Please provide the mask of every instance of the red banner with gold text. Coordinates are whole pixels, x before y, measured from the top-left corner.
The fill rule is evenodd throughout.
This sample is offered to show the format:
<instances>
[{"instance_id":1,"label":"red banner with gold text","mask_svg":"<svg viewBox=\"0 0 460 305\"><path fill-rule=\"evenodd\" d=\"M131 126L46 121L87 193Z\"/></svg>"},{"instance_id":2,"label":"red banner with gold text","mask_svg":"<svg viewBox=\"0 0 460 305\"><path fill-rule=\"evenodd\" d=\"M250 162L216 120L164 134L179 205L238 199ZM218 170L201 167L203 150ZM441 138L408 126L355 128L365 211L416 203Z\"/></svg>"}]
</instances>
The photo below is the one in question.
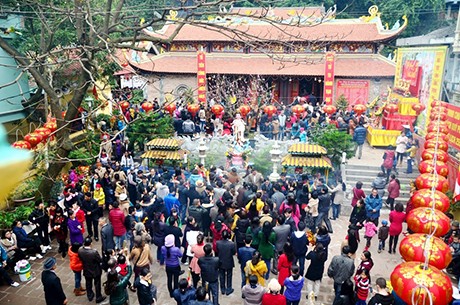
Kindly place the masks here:
<instances>
[{"instance_id":1,"label":"red banner with gold text","mask_svg":"<svg viewBox=\"0 0 460 305\"><path fill-rule=\"evenodd\" d=\"M324 95L323 93L324 100L327 105L331 105L333 102L334 77L334 69L335 57L335 53L331 52L327 52L325 58L325 64L324 85Z\"/></svg>"},{"instance_id":2,"label":"red banner with gold text","mask_svg":"<svg viewBox=\"0 0 460 305\"><path fill-rule=\"evenodd\" d=\"M197 89L198 97L198 101L201 103L206 103L206 57L204 52L198 52L197 55L197 79L198 91Z\"/></svg>"},{"instance_id":3,"label":"red banner with gold text","mask_svg":"<svg viewBox=\"0 0 460 305\"><path fill-rule=\"evenodd\" d=\"M448 133L449 141L449 145L457 149L458 150L460 150L460 107L451 104L445 103L444 104L444 105L447 109L447 117L446 121L449 127L449 135Z\"/></svg>"}]
</instances>

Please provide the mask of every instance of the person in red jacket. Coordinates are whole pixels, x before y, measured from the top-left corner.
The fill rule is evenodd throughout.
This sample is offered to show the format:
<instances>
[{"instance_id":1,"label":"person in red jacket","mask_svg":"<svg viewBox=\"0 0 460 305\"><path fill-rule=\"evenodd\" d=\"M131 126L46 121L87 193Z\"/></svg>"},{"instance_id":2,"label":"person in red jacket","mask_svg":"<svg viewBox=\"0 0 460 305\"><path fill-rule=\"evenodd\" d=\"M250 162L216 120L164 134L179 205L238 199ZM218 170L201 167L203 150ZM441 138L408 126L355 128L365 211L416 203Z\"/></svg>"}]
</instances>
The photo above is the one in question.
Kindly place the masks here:
<instances>
[{"instance_id":1,"label":"person in red jacket","mask_svg":"<svg viewBox=\"0 0 460 305\"><path fill-rule=\"evenodd\" d=\"M86 219L85 214L85 212L81 209L79 204L76 202L74 202L72 206L73 212L74 210L75 218L80 222L82 230L81 231L82 235L85 233L85 229L84 223Z\"/></svg>"},{"instance_id":2,"label":"person in red jacket","mask_svg":"<svg viewBox=\"0 0 460 305\"><path fill-rule=\"evenodd\" d=\"M391 173L390 180L390 181L387 189L389 194L388 193L388 197L386 201L387 205L390 205L390 210L393 211L394 209L394 205L395 199L399 197L400 195L400 182L393 173L392 175Z\"/></svg>"},{"instance_id":3,"label":"person in red jacket","mask_svg":"<svg viewBox=\"0 0 460 305\"><path fill-rule=\"evenodd\" d=\"M262 298L262 305L286 305L286 299L284 295L280 294L281 286L276 279L271 279L268 285L268 288L269 292L265 293Z\"/></svg>"},{"instance_id":4,"label":"person in red jacket","mask_svg":"<svg viewBox=\"0 0 460 305\"><path fill-rule=\"evenodd\" d=\"M70 269L74 272L75 284L74 292L75 296L81 296L86 294L86 289L84 289L81 285L81 279L83 267L83 265L80 259L78 254L78 250L82 245L79 243L75 243L69 248L68 253L70 261Z\"/></svg>"},{"instance_id":5,"label":"person in red jacket","mask_svg":"<svg viewBox=\"0 0 460 305\"><path fill-rule=\"evenodd\" d=\"M403 212L404 208L402 204L398 202L395 206L395 210L391 211L389 217L390 224L389 231L390 238L389 239L389 253L395 253L400 233L402 232L402 225L406 218L406 213Z\"/></svg>"},{"instance_id":6,"label":"person in red jacket","mask_svg":"<svg viewBox=\"0 0 460 305\"><path fill-rule=\"evenodd\" d=\"M111 225L112 223L114 238L115 236L115 248L119 250L124 248L123 247L123 243L125 239L126 232L126 228L124 224L125 220L125 216L123 212L119 207L119 203L118 202L114 202L113 204L112 202L112 208L109 213L109 218Z\"/></svg>"}]
</instances>

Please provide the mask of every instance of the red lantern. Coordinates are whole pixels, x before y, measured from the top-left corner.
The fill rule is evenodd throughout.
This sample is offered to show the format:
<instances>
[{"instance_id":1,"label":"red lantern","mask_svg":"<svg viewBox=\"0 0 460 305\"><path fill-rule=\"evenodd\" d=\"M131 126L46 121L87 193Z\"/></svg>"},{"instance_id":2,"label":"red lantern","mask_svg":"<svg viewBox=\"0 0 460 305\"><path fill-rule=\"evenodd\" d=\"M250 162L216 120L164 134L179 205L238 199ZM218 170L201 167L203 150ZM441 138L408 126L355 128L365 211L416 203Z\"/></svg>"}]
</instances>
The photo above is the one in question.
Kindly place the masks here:
<instances>
[{"instance_id":1,"label":"red lantern","mask_svg":"<svg viewBox=\"0 0 460 305\"><path fill-rule=\"evenodd\" d=\"M448 151L448 144L440 139L436 141L437 140L431 139L433 140L427 140L424 145L424 148L427 149L436 149L436 146L438 150L442 150L446 152Z\"/></svg>"},{"instance_id":2,"label":"red lantern","mask_svg":"<svg viewBox=\"0 0 460 305\"><path fill-rule=\"evenodd\" d=\"M172 116L174 112L176 109L176 104L174 103L168 103L168 104L164 106L164 109Z\"/></svg>"},{"instance_id":3,"label":"red lantern","mask_svg":"<svg viewBox=\"0 0 460 305\"><path fill-rule=\"evenodd\" d=\"M391 283L395 292L406 304L421 305L426 305L430 304L430 300L428 294L430 294L432 299L432 304L449 304L452 300L452 295L453 291L451 281L449 277L437 268L429 265L425 267L421 262L404 262L396 266L391 275ZM420 288L419 284L425 286L428 290ZM413 304L412 300L413 298L415 302Z\"/></svg>"},{"instance_id":4,"label":"red lantern","mask_svg":"<svg viewBox=\"0 0 460 305\"><path fill-rule=\"evenodd\" d=\"M353 110L358 116L365 112L367 108L365 105L361 104L357 104L353 106Z\"/></svg>"},{"instance_id":5,"label":"red lantern","mask_svg":"<svg viewBox=\"0 0 460 305\"><path fill-rule=\"evenodd\" d=\"M52 132L55 132L57 129L57 125L56 121L52 122L54 121L49 121L43 125L43 127L48 129Z\"/></svg>"},{"instance_id":6,"label":"red lantern","mask_svg":"<svg viewBox=\"0 0 460 305\"><path fill-rule=\"evenodd\" d=\"M17 141L12 144L12 147L20 149L31 149L31 145L30 143L26 141L20 140L21 141Z\"/></svg>"},{"instance_id":7,"label":"red lantern","mask_svg":"<svg viewBox=\"0 0 460 305\"><path fill-rule=\"evenodd\" d=\"M44 141L48 138L51 133L51 130L47 128L43 127L39 127L41 128L38 128L33 132L39 134L42 136L42 141Z\"/></svg>"},{"instance_id":8,"label":"red lantern","mask_svg":"<svg viewBox=\"0 0 460 305\"><path fill-rule=\"evenodd\" d=\"M438 100L434 100L431 104L431 106L432 108L437 107L444 107L444 103Z\"/></svg>"},{"instance_id":9,"label":"red lantern","mask_svg":"<svg viewBox=\"0 0 460 305\"><path fill-rule=\"evenodd\" d=\"M436 106L438 107L433 107L431 110L431 114L434 113L446 113L447 115L447 110L448 112L447 108L446 108L442 106Z\"/></svg>"},{"instance_id":10,"label":"red lantern","mask_svg":"<svg viewBox=\"0 0 460 305\"><path fill-rule=\"evenodd\" d=\"M449 189L449 185L448 181L445 177L437 175L425 173L418 176L415 180L415 184L418 190L419 189L430 189L434 186L437 190L446 193Z\"/></svg>"},{"instance_id":11,"label":"red lantern","mask_svg":"<svg viewBox=\"0 0 460 305\"><path fill-rule=\"evenodd\" d=\"M37 145L42 141L42 136L40 134L34 133L29 133L28 135L27 133L25 137L24 135L24 140L30 143L31 147L32 148L33 148Z\"/></svg>"},{"instance_id":12,"label":"red lantern","mask_svg":"<svg viewBox=\"0 0 460 305\"><path fill-rule=\"evenodd\" d=\"M323 111L327 114L330 115L334 114L337 110L335 106L331 105L326 105L323 107Z\"/></svg>"},{"instance_id":13,"label":"red lantern","mask_svg":"<svg viewBox=\"0 0 460 305\"><path fill-rule=\"evenodd\" d=\"M124 112L130 107L130 103L128 101L124 101L119 104L123 112Z\"/></svg>"},{"instance_id":14,"label":"red lantern","mask_svg":"<svg viewBox=\"0 0 460 305\"><path fill-rule=\"evenodd\" d=\"M251 109L248 105L244 104L245 105L240 106L237 111L241 113L240 114L244 117L246 117L246 116L251 110Z\"/></svg>"},{"instance_id":15,"label":"red lantern","mask_svg":"<svg viewBox=\"0 0 460 305\"><path fill-rule=\"evenodd\" d=\"M62 118L65 118L66 114L66 111L62 111L61 114Z\"/></svg>"},{"instance_id":16,"label":"red lantern","mask_svg":"<svg viewBox=\"0 0 460 305\"><path fill-rule=\"evenodd\" d=\"M277 108L276 107L272 105L267 105L269 106L264 107L264 112L270 117L277 112Z\"/></svg>"},{"instance_id":17,"label":"red lantern","mask_svg":"<svg viewBox=\"0 0 460 305\"><path fill-rule=\"evenodd\" d=\"M414 209L410 211L406 219L407 224L410 230L419 233L430 234L434 232L434 235L438 237L444 236L449 231L450 227L450 219L443 212L430 208L426 208L420 207Z\"/></svg>"},{"instance_id":18,"label":"red lantern","mask_svg":"<svg viewBox=\"0 0 460 305\"><path fill-rule=\"evenodd\" d=\"M448 142L449 140L449 136L443 133L429 132L425 137L426 140L441 140L445 142Z\"/></svg>"},{"instance_id":19,"label":"red lantern","mask_svg":"<svg viewBox=\"0 0 460 305\"><path fill-rule=\"evenodd\" d=\"M440 122L436 121L429 124L427 128L427 132L429 133L433 132L446 134L446 136L449 132L449 128L446 122Z\"/></svg>"},{"instance_id":20,"label":"red lantern","mask_svg":"<svg viewBox=\"0 0 460 305\"><path fill-rule=\"evenodd\" d=\"M410 200L414 207L415 208L422 207L426 207L431 208L433 205L433 194L431 189L422 189L415 192L412 196ZM449 210L450 204L450 200L448 196L441 192L434 190L434 205L435 209L440 210L438 211L445 212Z\"/></svg>"},{"instance_id":21,"label":"red lantern","mask_svg":"<svg viewBox=\"0 0 460 305\"><path fill-rule=\"evenodd\" d=\"M292 107L292 110L299 118L300 116L305 110L306 109L302 106L300 105L296 105Z\"/></svg>"},{"instance_id":22,"label":"red lantern","mask_svg":"<svg viewBox=\"0 0 460 305\"><path fill-rule=\"evenodd\" d=\"M445 121L447 119L447 115L446 113L436 112L435 113L431 113L430 117L430 121L431 120L435 121L433 120Z\"/></svg>"},{"instance_id":23,"label":"red lantern","mask_svg":"<svg viewBox=\"0 0 460 305\"><path fill-rule=\"evenodd\" d=\"M449 159L449 156L445 151L441 150L436 151L433 149L426 149L421 153L422 160L433 160L436 153L437 159L437 160L447 163Z\"/></svg>"},{"instance_id":24,"label":"red lantern","mask_svg":"<svg viewBox=\"0 0 460 305\"><path fill-rule=\"evenodd\" d=\"M398 110L398 105L394 104L395 103L391 103L387 105L386 105L384 109L389 113L392 114L397 112Z\"/></svg>"},{"instance_id":25,"label":"red lantern","mask_svg":"<svg viewBox=\"0 0 460 305\"><path fill-rule=\"evenodd\" d=\"M435 172L436 171L438 175L440 175L446 177L448 176L449 170L447 164L441 161L436 161L436 170L433 163L435 161L431 160L426 160L421 162L420 161L419 167L418 167L421 174L427 173L431 174Z\"/></svg>"},{"instance_id":26,"label":"red lantern","mask_svg":"<svg viewBox=\"0 0 460 305\"><path fill-rule=\"evenodd\" d=\"M411 108L418 114L416 115L418 115L425 110L426 106L420 103L415 103L417 104L412 104Z\"/></svg>"},{"instance_id":27,"label":"red lantern","mask_svg":"<svg viewBox=\"0 0 460 305\"><path fill-rule=\"evenodd\" d=\"M152 110L154 106L153 105L151 102L144 102L142 105L142 109L147 113L148 113Z\"/></svg>"},{"instance_id":28,"label":"red lantern","mask_svg":"<svg viewBox=\"0 0 460 305\"><path fill-rule=\"evenodd\" d=\"M399 249L401 255L405 261L410 261L425 262L425 251L429 253L428 262L429 264L441 270L448 266L452 259L452 255L449 246L447 246L445 242L439 238L434 236L428 240L428 235L416 233L417 234L411 234L407 236L401 241Z\"/></svg>"},{"instance_id":29,"label":"red lantern","mask_svg":"<svg viewBox=\"0 0 460 305\"><path fill-rule=\"evenodd\" d=\"M195 117L195 116L200 109L200 105L195 103L194 104L190 104L187 106L187 110L190 112L193 117Z\"/></svg>"},{"instance_id":30,"label":"red lantern","mask_svg":"<svg viewBox=\"0 0 460 305\"><path fill-rule=\"evenodd\" d=\"M217 116L219 116L223 113L224 109L224 107L223 106L219 104L216 104L211 107L211 111Z\"/></svg>"}]
</instances>

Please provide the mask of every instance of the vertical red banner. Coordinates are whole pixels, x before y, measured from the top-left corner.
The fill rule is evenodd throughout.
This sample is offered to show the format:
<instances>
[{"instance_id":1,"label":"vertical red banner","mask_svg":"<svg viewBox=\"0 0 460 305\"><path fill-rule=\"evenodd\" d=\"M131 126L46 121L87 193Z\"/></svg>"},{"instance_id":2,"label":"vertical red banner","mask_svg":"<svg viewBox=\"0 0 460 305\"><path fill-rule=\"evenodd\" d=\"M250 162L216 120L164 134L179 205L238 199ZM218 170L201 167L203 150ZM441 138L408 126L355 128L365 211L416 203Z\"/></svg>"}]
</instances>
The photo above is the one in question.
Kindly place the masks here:
<instances>
[{"instance_id":1,"label":"vertical red banner","mask_svg":"<svg viewBox=\"0 0 460 305\"><path fill-rule=\"evenodd\" d=\"M205 104L206 102L206 57L204 52L198 52L197 55L197 73L198 97L198 101Z\"/></svg>"},{"instance_id":2,"label":"vertical red banner","mask_svg":"<svg viewBox=\"0 0 460 305\"><path fill-rule=\"evenodd\" d=\"M325 65L324 84L324 88L323 97L326 104L327 105L331 105L333 102L334 77L334 73L335 53L333 52L327 52L325 58Z\"/></svg>"}]
</instances>

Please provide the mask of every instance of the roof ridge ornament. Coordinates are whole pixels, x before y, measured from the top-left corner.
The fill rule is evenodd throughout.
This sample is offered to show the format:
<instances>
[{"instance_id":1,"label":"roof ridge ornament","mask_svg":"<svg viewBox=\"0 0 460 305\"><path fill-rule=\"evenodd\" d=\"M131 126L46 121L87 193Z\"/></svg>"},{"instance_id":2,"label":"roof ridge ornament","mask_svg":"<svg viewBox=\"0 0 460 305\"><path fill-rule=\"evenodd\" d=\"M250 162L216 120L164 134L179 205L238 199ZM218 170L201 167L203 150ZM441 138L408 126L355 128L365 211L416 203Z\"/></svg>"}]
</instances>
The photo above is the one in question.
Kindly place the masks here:
<instances>
[{"instance_id":1,"label":"roof ridge ornament","mask_svg":"<svg viewBox=\"0 0 460 305\"><path fill-rule=\"evenodd\" d=\"M375 20L373 19L380 18L381 14L379 11L378 6L376 5L372 5L368 10L369 16L361 16L359 19L362 21L367 22L371 22Z\"/></svg>"}]
</instances>

